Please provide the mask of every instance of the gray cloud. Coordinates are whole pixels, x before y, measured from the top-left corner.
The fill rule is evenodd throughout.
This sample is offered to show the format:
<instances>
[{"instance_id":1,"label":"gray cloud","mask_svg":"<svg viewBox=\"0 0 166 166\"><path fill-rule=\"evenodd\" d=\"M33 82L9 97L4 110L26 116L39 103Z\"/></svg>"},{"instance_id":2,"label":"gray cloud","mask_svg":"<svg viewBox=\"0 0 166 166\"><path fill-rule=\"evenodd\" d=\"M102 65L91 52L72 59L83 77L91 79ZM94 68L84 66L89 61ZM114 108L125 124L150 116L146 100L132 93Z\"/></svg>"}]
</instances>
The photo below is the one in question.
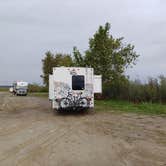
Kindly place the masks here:
<instances>
[{"instance_id":1,"label":"gray cloud","mask_svg":"<svg viewBox=\"0 0 166 166\"><path fill-rule=\"evenodd\" d=\"M114 1L106 0L101 1L97 0L93 0L89 1L85 0L63 0L59 1L53 0L44 1L38 0L31 0L27 1L23 0L2 0L0 7L0 48L1 52L0 57L0 84L10 84L13 80L22 79L31 82L41 82L40 76L41 72L41 60L48 49L54 52L61 52L72 53L72 47L76 45L83 52L88 46L88 40L93 34L97 30L98 26L106 22L110 22L112 26L111 33L116 37L125 36L125 43L133 43L136 47L136 51L141 55L137 64L133 69L129 69L127 72L132 78L136 78L138 75L141 79L145 79L148 76L155 76L161 74L165 74L166 70L165 61L166 60L165 55L166 51L165 47L166 39L166 9L165 11L166 4L164 0L142 0L138 1L126 0L123 1L119 0Z\"/></svg>"}]
</instances>

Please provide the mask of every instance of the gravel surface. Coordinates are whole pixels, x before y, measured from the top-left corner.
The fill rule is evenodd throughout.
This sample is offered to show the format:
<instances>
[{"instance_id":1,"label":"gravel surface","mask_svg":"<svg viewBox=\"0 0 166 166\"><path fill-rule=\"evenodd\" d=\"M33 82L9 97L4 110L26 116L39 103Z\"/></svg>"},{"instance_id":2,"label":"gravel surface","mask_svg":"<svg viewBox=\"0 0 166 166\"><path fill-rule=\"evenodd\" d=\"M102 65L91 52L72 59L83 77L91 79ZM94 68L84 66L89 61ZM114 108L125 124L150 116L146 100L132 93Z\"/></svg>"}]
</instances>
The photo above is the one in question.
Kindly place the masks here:
<instances>
[{"instance_id":1,"label":"gravel surface","mask_svg":"<svg viewBox=\"0 0 166 166\"><path fill-rule=\"evenodd\" d=\"M145 115L139 115L128 113L98 112L62 114L53 113L53 112L50 108L50 104L46 98L32 97L21 97L13 96L10 94L1 92L0 95L0 165L5 166L85 166L166 166L166 118L164 117Z\"/></svg>"}]
</instances>

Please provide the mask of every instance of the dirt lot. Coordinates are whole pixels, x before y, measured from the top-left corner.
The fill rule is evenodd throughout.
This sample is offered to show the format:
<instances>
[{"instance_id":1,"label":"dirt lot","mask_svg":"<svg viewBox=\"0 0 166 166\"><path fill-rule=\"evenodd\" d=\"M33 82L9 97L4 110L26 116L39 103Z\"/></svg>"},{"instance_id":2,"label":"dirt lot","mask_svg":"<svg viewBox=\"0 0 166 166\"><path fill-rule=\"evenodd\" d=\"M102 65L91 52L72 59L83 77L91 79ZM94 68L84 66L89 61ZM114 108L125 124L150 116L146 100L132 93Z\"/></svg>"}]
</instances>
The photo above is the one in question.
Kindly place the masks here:
<instances>
[{"instance_id":1,"label":"dirt lot","mask_svg":"<svg viewBox=\"0 0 166 166\"><path fill-rule=\"evenodd\" d=\"M0 93L0 165L5 166L58 166L83 166L87 165L92 166L124 166L166 166L166 118L150 116L109 112L98 112L82 114L54 114L50 108L50 105L46 98L28 97L14 97L7 93Z\"/></svg>"}]
</instances>

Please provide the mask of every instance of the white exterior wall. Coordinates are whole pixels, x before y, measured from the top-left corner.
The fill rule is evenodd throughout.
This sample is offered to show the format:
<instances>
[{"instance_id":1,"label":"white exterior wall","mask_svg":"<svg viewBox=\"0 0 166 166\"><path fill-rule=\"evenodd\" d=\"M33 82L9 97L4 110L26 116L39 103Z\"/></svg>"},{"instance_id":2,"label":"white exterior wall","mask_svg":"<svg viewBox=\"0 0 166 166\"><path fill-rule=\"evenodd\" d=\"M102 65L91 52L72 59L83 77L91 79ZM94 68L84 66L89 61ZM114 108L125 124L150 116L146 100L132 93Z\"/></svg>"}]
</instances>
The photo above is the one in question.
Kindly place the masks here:
<instances>
[{"instance_id":1,"label":"white exterior wall","mask_svg":"<svg viewBox=\"0 0 166 166\"><path fill-rule=\"evenodd\" d=\"M94 93L102 93L102 76L100 75L94 75Z\"/></svg>"},{"instance_id":2,"label":"white exterior wall","mask_svg":"<svg viewBox=\"0 0 166 166\"><path fill-rule=\"evenodd\" d=\"M52 106L54 109L58 109L59 105L56 101L56 99L66 98L68 94L68 92L70 92L74 95L78 95L81 91L82 93L81 97L84 97L91 98L90 105L91 108L95 107L94 106L94 73L93 68L75 67L56 67L54 68L53 69L53 75L50 75L49 80L49 99L52 100ZM85 85L85 89L83 90L72 90L72 75L83 75L84 77Z\"/></svg>"},{"instance_id":3,"label":"white exterior wall","mask_svg":"<svg viewBox=\"0 0 166 166\"><path fill-rule=\"evenodd\" d=\"M49 75L49 100L53 100L54 98L54 86L53 75Z\"/></svg>"}]
</instances>

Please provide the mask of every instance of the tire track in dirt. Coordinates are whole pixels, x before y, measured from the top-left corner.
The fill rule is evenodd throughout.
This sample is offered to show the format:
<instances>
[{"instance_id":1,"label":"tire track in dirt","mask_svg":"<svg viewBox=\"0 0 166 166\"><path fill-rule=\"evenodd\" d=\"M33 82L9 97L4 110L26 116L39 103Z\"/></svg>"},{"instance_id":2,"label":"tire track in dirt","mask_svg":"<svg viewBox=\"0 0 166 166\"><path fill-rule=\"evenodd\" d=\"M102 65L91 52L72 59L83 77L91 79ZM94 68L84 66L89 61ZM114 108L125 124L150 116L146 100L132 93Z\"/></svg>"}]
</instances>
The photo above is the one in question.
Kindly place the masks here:
<instances>
[{"instance_id":1,"label":"tire track in dirt","mask_svg":"<svg viewBox=\"0 0 166 166\"><path fill-rule=\"evenodd\" d=\"M60 142L64 142L65 145L65 140L70 140L71 135L73 135L72 132L73 134L75 130L73 130L75 127L75 125L78 126L82 123L80 122L78 122L74 124L74 127L73 124L70 124L63 126L64 127L66 126L66 128L63 132L59 134L59 131L55 131L51 137L54 139L52 139L50 138L46 140L41 144L36 147L30 151L29 155L25 156L25 158L21 158L18 162L20 164L18 164L19 166L26 165L25 163L30 163L27 161L32 161L37 158L39 158L39 154L45 157L45 161L49 161L45 163L47 164L43 164L43 160L39 159L38 162L39 165L50 165L49 163L50 157L56 148L59 144ZM56 138L53 138L54 137ZM27 164L28 165L30 164Z\"/></svg>"},{"instance_id":2,"label":"tire track in dirt","mask_svg":"<svg viewBox=\"0 0 166 166\"><path fill-rule=\"evenodd\" d=\"M6 151L2 154L1 154L0 158L0 162L1 164L3 160L8 160L10 157L15 158L20 155L19 152L22 151L26 152L27 154L31 152L35 149L41 147L42 144L43 146L46 142L51 141L53 136L55 135L54 132L59 132L61 131L57 131L60 129L56 129L54 130L48 131L43 133L43 132L35 137L33 137L24 142L19 144L20 145L17 145L11 149L7 151ZM65 134L66 133L62 129L61 133L62 132L60 136L55 137L53 140L55 140L61 136ZM33 145L34 141L35 143L35 145ZM35 141L38 140L37 142ZM31 146L32 145L32 148Z\"/></svg>"},{"instance_id":3,"label":"tire track in dirt","mask_svg":"<svg viewBox=\"0 0 166 166\"><path fill-rule=\"evenodd\" d=\"M41 134L40 134L35 137L33 137L27 141L22 143L3 153L0 158L0 163L4 163L9 161L6 161L11 158L16 159L16 157L18 161L16 162L24 162L24 160L27 160L33 156L38 155L40 151L40 153L45 153L44 151L42 152L42 149L45 149L50 146L54 146L59 142L57 141L62 141L62 137L64 139L67 134L72 131L73 127L71 126L70 126L66 128L60 128L52 129L46 132L47 131L42 131ZM27 154L29 154L24 156L23 158L21 153ZM35 140L38 140L36 143ZM79 125L80 123L76 124ZM34 143L36 144L33 144Z\"/></svg>"},{"instance_id":4,"label":"tire track in dirt","mask_svg":"<svg viewBox=\"0 0 166 166\"><path fill-rule=\"evenodd\" d=\"M13 136L11 135L16 134L21 131L29 128L29 129L34 127L38 124L36 123L44 122L44 120L36 120L38 121L34 120L29 123L22 124L15 126L10 127L12 128L2 129L4 130L0 129L3 131L0 131L0 137L5 136L7 137L8 135Z\"/></svg>"}]
</instances>

